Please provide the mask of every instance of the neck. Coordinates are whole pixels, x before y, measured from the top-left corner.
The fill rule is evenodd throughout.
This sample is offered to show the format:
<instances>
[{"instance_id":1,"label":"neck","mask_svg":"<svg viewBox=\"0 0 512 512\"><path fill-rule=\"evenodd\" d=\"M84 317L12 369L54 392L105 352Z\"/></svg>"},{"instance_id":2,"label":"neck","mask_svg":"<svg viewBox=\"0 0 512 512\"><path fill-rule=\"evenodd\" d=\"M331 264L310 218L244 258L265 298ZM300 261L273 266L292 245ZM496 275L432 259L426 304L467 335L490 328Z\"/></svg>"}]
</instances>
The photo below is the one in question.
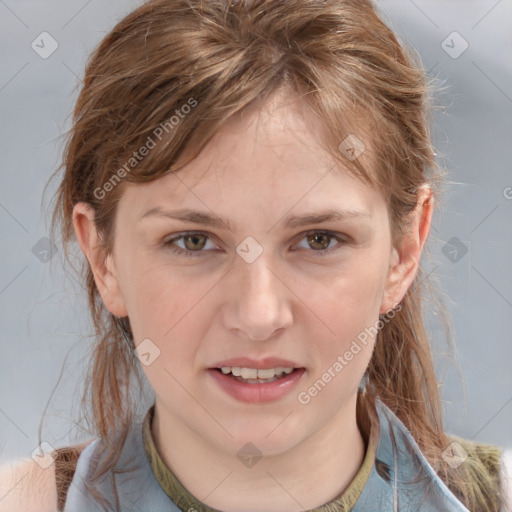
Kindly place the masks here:
<instances>
[{"instance_id":1,"label":"neck","mask_svg":"<svg viewBox=\"0 0 512 512\"><path fill-rule=\"evenodd\" d=\"M290 512L313 509L333 500L343 493L354 478L362 464L365 453L365 442L358 427L356 416L357 394L320 429L285 452L274 455L263 455L256 464L246 467L233 457L239 448L230 453L206 441L157 402L152 425L152 433L155 445L162 459L189 492L197 499L209 507L227 512Z\"/></svg>"}]
</instances>

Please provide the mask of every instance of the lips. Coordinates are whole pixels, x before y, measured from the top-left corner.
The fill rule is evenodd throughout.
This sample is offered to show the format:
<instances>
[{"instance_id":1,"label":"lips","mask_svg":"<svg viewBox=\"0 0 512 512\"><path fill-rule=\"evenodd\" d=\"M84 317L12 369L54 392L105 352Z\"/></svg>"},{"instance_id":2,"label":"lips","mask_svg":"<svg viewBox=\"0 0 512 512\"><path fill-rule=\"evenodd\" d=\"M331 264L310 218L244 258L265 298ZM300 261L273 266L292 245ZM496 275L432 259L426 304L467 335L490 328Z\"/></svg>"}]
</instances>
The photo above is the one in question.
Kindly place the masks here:
<instances>
[{"instance_id":1,"label":"lips","mask_svg":"<svg viewBox=\"0 0 512 512\"><path fill-rule=\"evenodd\" d=\"M218 368L208 369L208 374L219 389L236 400L248 403L266 403L281 399L290 394L292 390L296 387L306 371L305 368L296 369L289 374L276 378L260 382L251 379L246 381L241 381L231 375L224 375ZM270 360L273 365L276 361L280 364L282 363L289 364L292 362L279 359ZM254 362L256 361L245 359L245 365L249 361ZM222 364L233 361L233 360L219 362ZM269 360L265 360L268 365ZM234 361L240 362L240 359ZM261 359L258 364L262 363Z\"/></svg>"},{"instance_id":2,"label":"lips","mask_svg":"<svg viewBox=\"0 0 512 512\"><path fill-rule=\"evenodd\" d=\"M267 357L259 360L245 357L237 357L216 362L211 368L214 369L219 369L223 367L242 367L256 369L268 369L281 367L288 368L303 368L303 366L296 362L290 360L274 357Z\"/></svg>"}]
</instances>

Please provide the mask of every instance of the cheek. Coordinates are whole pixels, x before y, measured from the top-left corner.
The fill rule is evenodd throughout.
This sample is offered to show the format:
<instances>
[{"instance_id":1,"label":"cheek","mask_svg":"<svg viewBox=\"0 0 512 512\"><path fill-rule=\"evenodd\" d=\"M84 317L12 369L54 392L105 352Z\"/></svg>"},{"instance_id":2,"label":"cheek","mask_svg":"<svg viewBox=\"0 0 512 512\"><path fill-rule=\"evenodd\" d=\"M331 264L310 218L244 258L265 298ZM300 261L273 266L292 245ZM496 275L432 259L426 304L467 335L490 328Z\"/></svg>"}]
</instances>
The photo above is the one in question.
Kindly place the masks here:
<instances>
[{"instance_id":1,"label":"cheek","mask_svg":"<svg viewBox=\"0 0 512 512\"><path fill-rule=\"evenodd\" d=\"M305 302L314 312L318 312L318 317L323 320L327 327L339 337L345 338L346 335L354 335L358 329L363 329L376 321L378 317L386 280L386 268L382 258L374 257L370 254L366 258L361 255L355 255L348 264L338 271L324 276L322 285L311 281L305 281L302 296L306 298Z\"/></svg>"},{"instance_id":2,"label":"cheek","mask_svg":"<svg viewBox=\"0 0 512 512\"><path fill-rule=\"evenodd\" d=\"M141 252L132 251L133 256L125 258L122 262L120 278L121 290L129 316L136 343L140 340L147 338L154 340L159 346L165 341L165 337L171 335L173 328L180 318L186 317L186 313L194 306L188 304L194 301L193 287L185 283L185 279L175 272L171 272L169 267L146 256Z\"/></svg>"},{"instance_id":3,"label":"cheek","mask_svg":"<svg viewBox=\"0 0 512 512\"><path fill-rule=\"evenodd\" d=\"M212 304L212 296L210 292L217 282L218 276L201 277L192 275L185 270L159 263L145 266L139 264L136 271L132 270L130 282L128 312L130 316L136 346L142 340L149 338L159 348L159 356L152 365L144 368L149 380L156 385L161 379L169 384L169 372L181 381L184 372L190 373L189 368L195 365L201 341L212 324L211 315L215 309Z\"/></svg>"},{"instance_id":4,"label":"cheek","mask_svg":"<svg viewBox=\"0 0 512 512\"><path fill-rule=\"evenodd\" d=\"M313 301L312 311L318 312L322 323L315 318L316 325L314 338L318 356L311 382L313 383L320 379L321 383L333 382L323 394L322 403L340 403L354 392L369 363L374 345L380 305L385 281L385 265L379 257L361 257L353 260L351 265L320 289L312 286L313 293L307 297Z\"/></svg>"},{"instance_id":5,"label":"cheek","mask_svg":"<svg viewBox=\"0 0 512 512\"><path fill-rule=\"evenodd\" d=\"M180 279L166 275L159 279L154 279L149 276L143 279L131 304L135 323L142 330L141 334L145 337L152 337L164 345L171 342L178 332L185 328L191 329L191 319L196 318L195 308L200 300L196 290L188 284L184 284Z\"/></svg>"},{"instance_id":6,"label":"cheek","mask_svg":"<svg viewBox=\"0 0 512 512\"><path fill-rule=\"evenodd\" d=\"M384 283L383 273L377 264L371 266L368 261L366 265L353 265L352 272L337 276L324 288L324 294L317 290L307 298L313 301L312 311L319 312L320 321L315 317L313 321L317 327L309 329L315 332L314 342L318 358L315 362L311 378L303 391L310 396L322 395L317 400L318 405L322 404L329 408L336 408L355 392L371 358L377 331L376 327L379 317L379 309Z\"/></svg>"},{"instance_id":7,"label":"cheek","mask_svg":"<svg viewBox=\"0 0 512 512\"><path fill-rule=\"evenodd\" d=\"M190 279L177 277L161 266L144 271L133 277L129 313L136 346L148 339L155 345L148 345L157 356L149 365L143 367L146 376L157 394L179 393L180 387L176 381L183 382L190 376L190 367L194 366L199 344L209 323L205 321L206 316L201 314L201 299L206 293L200 291L198 287L190 285Z\"/></svg>"}]
</instances>

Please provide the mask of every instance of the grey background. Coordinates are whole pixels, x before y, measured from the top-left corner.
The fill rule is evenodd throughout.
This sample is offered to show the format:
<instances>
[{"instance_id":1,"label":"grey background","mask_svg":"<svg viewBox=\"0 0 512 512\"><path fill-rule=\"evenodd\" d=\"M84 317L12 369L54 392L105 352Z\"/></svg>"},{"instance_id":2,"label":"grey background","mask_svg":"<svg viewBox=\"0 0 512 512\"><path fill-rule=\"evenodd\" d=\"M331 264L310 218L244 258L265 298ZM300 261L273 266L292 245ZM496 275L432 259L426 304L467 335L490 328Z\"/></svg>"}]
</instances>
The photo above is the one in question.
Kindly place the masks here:
<instances>
[{"instance_id":1,"label":"grey background","mask_svg":"<svg viewBox=\"0 0 512 512\"><path fill-rule=\"evenodd\" d=\"M443 393L447 431L468 438L512 447L512 280L511 275L512 163L512 0L422 0L379 0L385 21L400 35L405 44L416 49L430 75L447 88L435 100L445 108L435 113L433 135L441 165L448 171L449 185L435 219L429 245L433 260L426 268L442 287L458 341L458 358L463 377L444 359L439 328L432 317L432 335L439 377L444 375ZM2 61L0 72L0 155L1 161L0 216L0 346L0 463L28 456L37 448L39 422L53 388L60 381L46 414L42 438L54 448L91 437L73 425L79 417L78 399L83 371L82 357L87 354L90 330L83 289L62 270L63 261L60 249L44 254L49 226L48 212L41 208L43 188L54 169L60 164L63 142L86 57L114 23L140 3L134 0L65 0L28 1L0 0L0 42ZM46 59L41 58L30 45L45 30L59 43L56 51ZM455 59L465 40L469 47ZM48 206L53 185L43 206Z\"/></svg>"}]
</instances>

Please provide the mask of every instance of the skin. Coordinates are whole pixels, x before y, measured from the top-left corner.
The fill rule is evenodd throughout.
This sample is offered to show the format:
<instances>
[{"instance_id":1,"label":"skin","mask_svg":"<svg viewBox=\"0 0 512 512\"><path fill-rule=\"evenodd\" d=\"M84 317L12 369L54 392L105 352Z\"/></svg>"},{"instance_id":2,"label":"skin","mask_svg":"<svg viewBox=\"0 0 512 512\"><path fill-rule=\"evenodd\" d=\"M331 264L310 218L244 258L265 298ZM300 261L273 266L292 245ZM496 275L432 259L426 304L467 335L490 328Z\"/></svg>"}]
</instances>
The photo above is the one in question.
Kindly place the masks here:
<instances>
[{"instance_id":1,"label":"skin","mask_svg":"<svg viewBox=\"0 0 512 512\"><path fill-rule=\"evenodd\" d=\"M357 387L369 363L374 345L373 339L306 405L299 403L297 394L308 389L348 348L357 335L377 322L379 315L398 305L417 272L421 251L428 234L432 212L431 190L422 187L410 230L399 247L393 248L386 202L381 193L353 177L329 156L321 144L322 125L303 109L299 99L277 93L263 106L255 107L231 119L194 161L179 171L147 184L128 184L116 211L114 250L105 256L99 247L93 212L85 202L75 205L74 224L80 246L89 261L105 305L115 316L129 316L136 345L148 337L160 350L160 356L143 368L156 394L156 410L152 431L159 454L189 491L208 506L226 511L288 512L317 507L337 497L351 482L363 462L365 445L356 423ZM219 360L241 356L260 358L275 356L292 360L307 370L293 392L274 402L251 404L234 399L219 388L206 370ZM184 207L224 216L239 224L235 232L155 216L139 219L156 205L168 210ZM290 229L283 226L287 216L321 211L326 208L358 210L366 215ZM193 229L209 235L203 239L174 241L176 247L203 252L190 257L173 253L165 241ZM264 250L254 262L248 263L236 253L236 247L250 235ZM236 454L249 441L264 455L253 467L245 467ZM329 230L345 238L341 243L333 237L310 239L305 232ZM323 248L340 249L322 257L317 252ZM371 158L370 150L359 158Z\"/></svg>"}]
</instances>

